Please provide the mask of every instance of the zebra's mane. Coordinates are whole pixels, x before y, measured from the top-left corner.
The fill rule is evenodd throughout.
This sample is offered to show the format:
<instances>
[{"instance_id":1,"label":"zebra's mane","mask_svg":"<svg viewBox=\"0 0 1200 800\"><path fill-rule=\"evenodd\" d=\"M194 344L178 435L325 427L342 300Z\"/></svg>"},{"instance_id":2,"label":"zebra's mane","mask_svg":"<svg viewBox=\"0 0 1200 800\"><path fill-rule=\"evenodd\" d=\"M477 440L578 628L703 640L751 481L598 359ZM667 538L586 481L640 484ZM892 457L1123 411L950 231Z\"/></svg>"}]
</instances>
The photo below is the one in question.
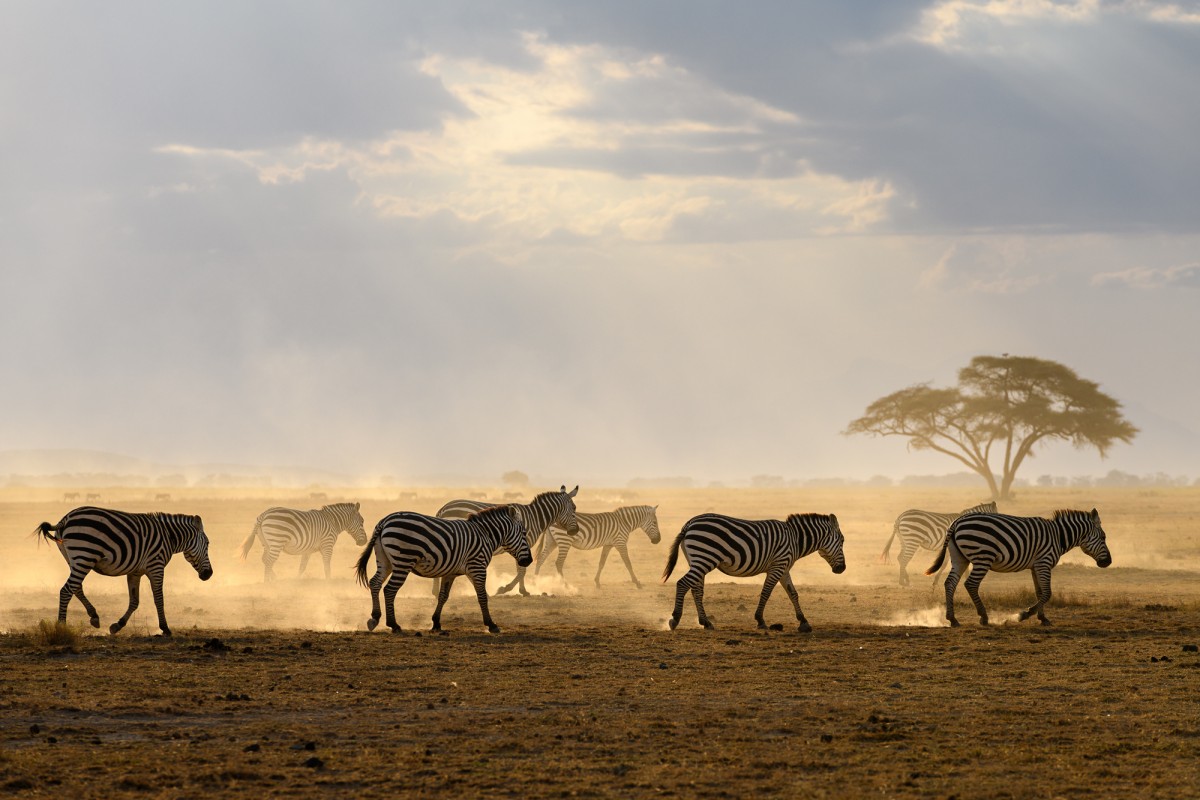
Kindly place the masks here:
<instances>
[{"instance_id":1,"label":"zebra's mane","mask_svg":"<svg viewBox=\"0 0 1200 800\"><path fill-rule=\"evenodd\" d=\"M1065 520L1070 518L1086 516L1090 516L1090 513L1082 510L1062 509L1054 511L1052 519L1055 521Z\"/></svg>"},{"instance_id":2,"label":"zebra's mane","mask_svg":"<svg viewBox=\"0 0 1200 800\"><path fill-rule=\"evenodd\" d=\"M494 517L498 518L502 516L510 516L511 505L500 505L482 509L469 515L467 519L489 520Z\"/></svg>"},{"instance_id":3,"label":"zebra's mane","mask_svg":"<svg viewBox=\"0 0 1200 800\"><path fill-rule=\"evenodd\" d=\"M828 519L828 515L816 513L797 513L795 514L789 514L787 518L788 523L795 522L797 523L817 521L819 519Z\"/></svg>"}]
</instances>

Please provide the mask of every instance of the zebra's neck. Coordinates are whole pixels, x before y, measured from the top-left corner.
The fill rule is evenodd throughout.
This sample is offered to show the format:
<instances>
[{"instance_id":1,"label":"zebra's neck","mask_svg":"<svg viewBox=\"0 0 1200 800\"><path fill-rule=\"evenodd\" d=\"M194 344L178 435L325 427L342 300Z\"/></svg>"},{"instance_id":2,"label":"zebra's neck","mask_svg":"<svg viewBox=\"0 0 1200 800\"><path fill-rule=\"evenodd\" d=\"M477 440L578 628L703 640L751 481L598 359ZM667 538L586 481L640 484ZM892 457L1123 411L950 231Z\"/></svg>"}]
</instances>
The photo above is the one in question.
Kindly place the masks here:
<instances>
[{"instance_id":1,"label":"zebra's neck","mask_svg":"<svg viewBox=\"0 0 1200 800\"><path fill-rule=\"evenodd\" d=\"M1056 520L1056 536L1055 543L1058 548L1057 556L1060 557L1064 554L1080 544L1084 535L1086 528L1077 517L1069 516Z\"/></svg>"},{"instance_id":2,"label":"zebra's neck","mask_svg":"<svg viewBox=\"0 0 1200 800\"><path fill-rule=\"evenodd\" d=\"M171 553L179 553L184 551L190 542L189 532L178 520L167 518L159 528L163 539Z\"/></svg>"},{"instance_id":3,"label":"zebra's neck","mask_svg":"<svg viewBox=\"0 0 1200 800\"><path fill-rule=\"evenodd\" d=\"M529 535L537 535L547 528L555 515L556 509L548 496L537 496L530 504L515 504L516 508L520 511Z\"/></svg>"}]
</instances>

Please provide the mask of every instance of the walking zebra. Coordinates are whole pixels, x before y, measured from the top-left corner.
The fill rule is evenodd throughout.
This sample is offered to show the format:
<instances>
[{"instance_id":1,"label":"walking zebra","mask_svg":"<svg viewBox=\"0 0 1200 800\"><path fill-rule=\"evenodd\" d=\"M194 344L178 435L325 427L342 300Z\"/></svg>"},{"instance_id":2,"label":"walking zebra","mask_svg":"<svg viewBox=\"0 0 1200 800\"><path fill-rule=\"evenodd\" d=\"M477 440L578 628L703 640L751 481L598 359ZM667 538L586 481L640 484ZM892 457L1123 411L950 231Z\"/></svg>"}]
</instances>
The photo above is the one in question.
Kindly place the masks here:
<instances>
[{"instance_id":1,"label":"walking zebra","mask_svg":"<svg viewBox=\"0 0 1200 800\"><path fill-rule=\"evenodd\" d=\"M43 521L34 532L57 544L70 569L70 575L60 591L58 622L64 622L71 597L76 596L86 609L92 627L100 626L98 612L82 591L82 581L91 570L107 576L126 575L128 585L129 605L124 615L109 628L111 634L119 633L139 604L140 579L144 575L149 577L158 616L159 627L164 637L171 635L164 612L163 579L165 566L174 554L181 553L197 572L201 580L207 581L213 573L208 554L208 541L200 516L162 513L130 513L93 507L81 507L68 512L55 526Z\"/></svg>"},{"instance_id":2,"label":"walking zebra","mask_svg":"<svg viewBox=\"0 0 1200 800\"><path fill-rule=\"evenodd\" d=\"M563 571L563 566L571 547L583 550L602 548L598 569L594 581L596 585L600 586L600 576L610 551L615 548L620 555L634 584L640 589L642 585L635 576L628 552L628 539L633 530L642 529L652 544L657 544L661 539L656 513L657 506L627 506L603 513L576 513L578 533L572 536L559 529L551 528L543 539L535 569L536 575L550 554L552 548L557 549L556 569L561 578Z\"/></svg>"},{"instance_id":3,"label":"walking zebra","mask_svg":"<svg viewBox=\"0 0 1200 800\"><path fill-rule=\"evenodd\" d=\"M811 632L811 627L802 612L789 571L795 561L816 551L828 562L835 574L841 574L846 567L843 549L844 538L835 515L791 514L785 521L775 520L750 521L709 513L694 517L686 523L674 542L662 577L664 582L670 577L682 548L690 569L677 583L675 604L669 624L675 630L682 614L685 595L690 589L697 609L699 623L708 630L714 627L703 607L704 580L707 573L716 568L727 574L739 577L767 573L755 616L759 628L766 628L763 615L766 604L777 582L781 582L793 604L801 632Z\"/></svg>"},{"instance_id":4,"label":"walking zebra","mask_svg":"<svg viewBox=\"0 0 1200 800\"><path fill-rule=\"evenodd\" d=\"M880 556L880 563L886 564L889 559L889 552L893 541L899 535L900 543L900 552L898 556L900 585L904 586L909 585L907 566L919 548L935 550L941 546L950 524L960 516L971 513L997 514L997 507L995 501L989 501L957 513L943 513L912 509L903 512L895 521L892 534Z\"/></svg>"},{"instance_id":5,"label":"walking zebra","mask_svg":"<svg viewBox=\"0 0 1200 800\"><path fill-rule=\"evenodd\" d=\"M1016 572L1028 569L1032 572L1037 602L1018 616L1023 621L1036 613L1043 626L1051 624L1044 614L1044 606L1051 596L1051 571L1063 554L1078 546L1102 568L1108 567L1112 561L1098 512L1094 509L1090 512L1071 510L1057 510L1051 519L993 514L972 514L962 516L951 525L938 558L925 574L933 575L940 569L948 551L951 559L950 571L945 582L946 618L953 627L959 625L954 613L954 593L961 576L970 568L965 584L983 625L988 625L988 615L978 593L980 583L989 571Z\"/></svg>"},{"instance_id":6,"label":"walking zebra","mask_svg":"<svg viewBox=\"0 0 1200 800\"><path fill-rule=\"evenodd\" d=\"M314 552L321 552L326 580L331 577L331 557L338 535L343 532L349 533L357 545L362 546L368 541L360 511L360 503L328 504L319 509L306 511L280 507L270 508L260 514L252 531L243 543L240 552L241 558L245 560L257 537L262 539L264 572L264 582L275 581L273 565L281 553L301 555L298 575L303 575L310 557Z\"/></svg>"},{"instance_id":7,"label":"walking zebra","mask_svg":"<svg viewBox=\"0 0 1200 800\"><path fill-rule=\"evenodd\" d=\"M486 569L496 551L506 550L523 566L528 566L532 561L526 530L517 512L511 506L495 506L461 519L443 519L410 512L392 513L377 524L371 540L358 559L356 573L359 583L371 589L372 613L367 622L367 630L374 630L381 616L378 593L382 585L386 609L386 624L394 633L402 630L395 618L394 603L396 594L410 573L442 579L433 618L433 631L440 631L441 612L456 576L466 574L474 586L485 625L493 633L500 632L487 610ZM368 582L365 568L372 552L376 558L377 570Z\"/></svg>"},{"instance_id":8,"label":"walking zebra","mask_svg":"<svg viewBox=\"0 0 1200 800\"><path fill-rule=\"evenodd\" d=\"M531 551L552 525L564 530L574 536L579 530L573 498L578 494L579 486L568 492L563 484L558 491L550 491L539 494L528 504L510 504L524 525ZM476 512L495 506L495 504L463 499L449 501L437 513L437 517L449 519L463 519ZM506 593L519 584L519 593L524 596L530 595L525 586L526 565L519 565L514 580L497 590L497 595ZM438 581L434 583L434 593L439 591Z\"/></svg>"}]
</instances>

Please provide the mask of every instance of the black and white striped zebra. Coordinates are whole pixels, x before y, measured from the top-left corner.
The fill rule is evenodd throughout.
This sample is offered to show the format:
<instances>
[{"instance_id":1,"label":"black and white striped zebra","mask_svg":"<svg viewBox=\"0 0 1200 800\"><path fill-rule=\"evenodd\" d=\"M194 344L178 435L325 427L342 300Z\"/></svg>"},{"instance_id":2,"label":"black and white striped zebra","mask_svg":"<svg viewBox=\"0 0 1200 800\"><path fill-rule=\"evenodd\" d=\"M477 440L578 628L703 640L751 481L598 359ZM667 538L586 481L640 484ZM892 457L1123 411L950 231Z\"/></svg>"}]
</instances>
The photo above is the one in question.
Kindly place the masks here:
<instances>
[{"instance_id":1,"label":"black and white striped zebra","mask_svg":"<svg viewBox=\"0 0 1200 800\"><path fill-rule=\"evenodd\" d=\"M386 611L386 624L394 633L402 630L395 617L394 604L396 594L410 573L442 580L433 617L433 631L440 631L441 612L456 576L466 574L474 586L485 625L493 633L500 632L487 610L486 571L494 553L504 550L512 554L520 565L528 566L532 561L525 526L516 512L511 506L494 506L461 519L445 519L408 512L393 513L379 522L369 543L358 559L356 573L359 582L371 589L372 613L367 622L368 631L376 628L381 614L378 593L383 588ZM376 556L377 570L368 582L366 574L367 563L372 553Z\"/></svg>"},{"instance_id":2,"label":"black and white striped zebra","mask_svg":"<svg viewBox=\"0 0 1200 800\"><path fill-rule=\"evenodd\" d=\"M527 504L510 504L525 526L529 547L533 549L551 526L558 527L572 535L577 534L579 529L574 501L579 489L578 485L568 493L564 484L559 491L551 491L538 494ZM464 499L449 501L437 513L438 517L450 519L462 519L481 510L492 507L496 504ZM520 594L526 596L530 595L525 586L526 567L518 564L517 574L511 582L499 588L497 594L505 594L518 584ZM434 593L440 591L439 585L435 582Z\"/></svg>"},{"instance_id":3,"label":"black and white striped zebra","mask_svg":"<svg viewBox=\"0 0 1200 800\"><path fill-rule=\"evenodd\" d=\"M87 611L91 625L98 628L100 624L97 611L82 591L82 581L92 571L109 576L127 576L129 604L124 615L109 628L111 634L119 633L139 604L140 581L143 575L149 578L158 616L159 627L164 637L171 635L164 612L163 579L165 566L174 554L181 553L197 572L201 580L207 581L213 573L208 553L209 542L199 516L161 513L130 513L93 507L81 507L68 512L55 526L43 521L34 532L56 543L69 567L70 575L60 591L58 621L64 623L71 596L77 597Z\"/></svg>"},{"instance_id":4,"label":"black and white striped zebra","mask_svg":"<svg viewBox=\"0 0 1200 800\"><path fill-rule=\"evenodd\" d=\"M982 513L993 514L998 511L995 501L988 501L957 513L943 513L912 509L907 510L897 517L893 528L893 532L880 556L880 563L887 564L892 543L898 536L900 540L900 551L898 556L900 585L909 585L907 566L919 549L936 550L940 548L951 523L960 516L971 513Z\"/></svg>"},{"instance_id":5,"label":"black and white striped zebra","mask_svg":"<svg viewBox=\"0 0 1200 800\"><path fill-rule=\"evenodd\" d=\"M260 514L252 531L243 543L240 553L242 559L246 558L256 539L261 539L263 549L264 581L274 581L273 565L281 553L301 555L298 575L303 575L311 554L318 552L322 555L326 580L331 577L331 557L338 535L343 532L350 534L358 546L364 546L367 540L359 502L327 505L315 510L299 510L281 507L270 508Z\"/></svg>"},{"instance_id":6,"label":"black and white striped zebra","mask_svg":"<svg viewBox=\"0 0 1200 800\"><path fill-rule=\"evenodd\" d=\"M970 568L965 584L983 625L989 625L987 612L979 596L979 585L989 571L1016 572L1029 569L1032 574L1037 602L1018 616L1022 621L1036 614L1043 626L1051 624L1044 614L1044 606L1051 596L1051 571L1063 554L1078 546L1102 568L1110 566L1112 560L1097 509L1090 511L1057 510L1051 519L993 514L971 514L960 517L951 525L937 559L925 573L931 576L940 570L948 552L952 563L945 582L946 618L953 627L959 625L954 613L954 592L962 575Z\"/></svg>"},{"instance_id":7,"label":"black and white striped zebra","mask_svg":"<svg viewBox=\"0 0 1200 800\"><path fill-rule=\"evenodd\" d=\"M674 542L662 577L664 582L671 576L681 548L690 568L677 584L675 604L670 621L670 629L675 629L682 614L685 595L690 589L696 606L699 623L708 630L714 627L704 610L703 597L705 576L714 569L739 577L767 573L754 617L760 629L767 627L763 618L764 609L777 582L781 582L793 604L801 633L812 630L800 607L797 593L790 576L790 569L797 560L816 551L827 561L836 575L842 573L846 567L843 549L844 539L836 515L792 514L785 520L748 521L708 512L688 520Z\"/></svg>"},{"instance_id":8,"label":"black and white striped zebra","mask_svg":"<svg viewBox=\"0 0 1200 800\"><path fill-rule=\"evenodd\" d=\"M573 536L559 529L552 528L543 539L541 549L537 558L535 574L539 572L553 548L557 550L556 568L559 576L563 576L563 566L571 548L586 550L602 548L598 568L594 579L595 585L600 586L600 576L611 549L617 549L636 587L640 589L642 585L635 576L628 552L628 542L630 534L637 529L643 530L652 544L658 544L661 539L656 512L657 506L644 505L619 508L609 512L593 513L576 512L579 531Z\"/></svg>"}]
</instances>

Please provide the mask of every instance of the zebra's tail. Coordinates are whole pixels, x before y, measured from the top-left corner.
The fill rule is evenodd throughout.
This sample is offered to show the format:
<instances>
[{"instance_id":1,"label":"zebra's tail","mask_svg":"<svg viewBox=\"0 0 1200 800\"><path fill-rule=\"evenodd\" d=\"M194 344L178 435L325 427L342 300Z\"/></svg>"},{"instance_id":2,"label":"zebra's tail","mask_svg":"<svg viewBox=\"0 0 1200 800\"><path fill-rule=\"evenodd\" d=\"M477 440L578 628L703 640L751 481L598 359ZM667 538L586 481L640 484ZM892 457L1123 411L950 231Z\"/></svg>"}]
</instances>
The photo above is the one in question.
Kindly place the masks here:
<instances>
[{"instance_id":1,"label":"zebra's tail","mask_svg":"<svg viewBox=\"0 0 1200 800\"><path fill-rule=\"evenodd\" d=\"M676 537L671 547L666 565L662 577L662 582L667 582L677 563L680 547L687 532L686 526Z\"/></svg>"},{"instance_id":2,"label":"zebra's tail","mask_svg":"<svg viewBox=\"0 0 1200 800\"><path fill-rule=\"evenodd\" d=\"M369 580L367 576L367 565L371 555L375 548L380 533L377 527L364 548L357 561L355 571L357 582L364 587L369 587Z\"/></svg>"},{"instance_id":3,"label":"zebra's tail","mask_svg":"<svg viewBox=\"0 0 1200 800\"><path fill-rule=\"evenodd\" d=\"M51 531L57 531L57 526L51 524L47 522L43 522L29 535L33 537L41 536L46 540L57 543L62 541L60 537L54 535ZM39 545L43 539L38 539Z\"/></svg>"},{"instance_id":4,"label":"zebra's tail","mask_svg":"<svg viewBox=\"0 0 1200 800\"><path fill-rule=\"evenodd\" d=\"M890 562L890 548L898 533L899 525L899 519L894 524L892 536L888 540L879 558L879 564L886 564Z\"/></svg>"},{"instance_id":5,"label":"zebra's tail","mask_svg":"<svg viewBox=\"0 0 1200 800\"><path fill-rule=\"evenodd\" d=\"M935 562L925 571L925 575L929 576L933 576L940 572L945 561L951 534L954 529L953 524L950 529L943 538L942 545L937 558Z\"/></svg>"},{"instance_id":6,"label":"zebra's tail","mask_svg":"<svg viewBox=\"0 0 1200 800\"><path fill-rule=\"evenodd\" d=\"M242 544L240 550L240 559L245 560L254 543L255 539L261 534L261 519L256 521L255 525L252 531Z\"/></svg>"}]
</instances>

